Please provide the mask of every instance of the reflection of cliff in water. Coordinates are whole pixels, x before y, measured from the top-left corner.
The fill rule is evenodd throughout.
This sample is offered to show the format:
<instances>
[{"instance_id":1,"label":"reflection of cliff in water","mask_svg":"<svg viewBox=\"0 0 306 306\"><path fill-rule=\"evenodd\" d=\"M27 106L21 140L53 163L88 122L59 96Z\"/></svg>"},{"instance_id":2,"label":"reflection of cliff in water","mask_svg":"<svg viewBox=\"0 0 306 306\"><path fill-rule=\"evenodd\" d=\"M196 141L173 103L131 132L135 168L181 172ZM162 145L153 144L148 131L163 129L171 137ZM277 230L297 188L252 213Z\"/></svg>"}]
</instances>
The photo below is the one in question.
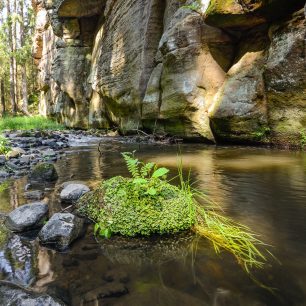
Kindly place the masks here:
<instances>
[{"instance_id":1,"label":"reflection of cliff in water","mask_svg":"<svg viewBox=\"0 0 306 306\"><path fill-rule=\"evenodd\" d=\"M33 284L36 280L37 272L37 267L36 262L37 258L38 246L37 242L21 238L20 236L10 233L1 226L0 228L1 234L0 264L1 278L24 286L29 286Z\"/></svg>"}]
</instances>

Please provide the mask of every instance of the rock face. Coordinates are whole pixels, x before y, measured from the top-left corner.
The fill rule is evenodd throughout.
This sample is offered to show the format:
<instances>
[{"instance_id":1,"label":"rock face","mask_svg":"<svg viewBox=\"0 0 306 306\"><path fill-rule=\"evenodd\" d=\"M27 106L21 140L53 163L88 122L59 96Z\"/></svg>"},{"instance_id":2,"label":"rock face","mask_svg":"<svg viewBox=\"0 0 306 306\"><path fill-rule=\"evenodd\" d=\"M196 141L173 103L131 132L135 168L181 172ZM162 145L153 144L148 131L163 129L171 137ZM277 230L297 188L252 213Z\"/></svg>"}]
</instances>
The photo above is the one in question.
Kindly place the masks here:
<instances>
[{"instance_id":1,"label":"rock face","mask_svg":"<svg viewBox=\"0 0 306 306\"><path fill-rule=\"evenodd\" d=\"M62 202L71 203L75 202L82 196L86 193L90 191L90 190L86 185L82 184L78 184L74 183L75 184L70 184L65 187L61 192L60 194L60 198Z\"/></svg>"},{"instance_id":2,"label":"rock face","mask_svg":"<svg viewBox=\"0 0 306 306\"><path fill-rule=\"evenodd\" d=\"M64 303L46 294L38 294L26 289L9 282L0 281L0 304L8 306L29 306L27 305L36 306L64 306Z\"/></svg>"},{"instance_id":3,"label":"rock face","mask_svg":"<svg viewBox=\"0 0 306 306\"><path fill-rule=\"evenodd\" d=\"M56 249L63 250L67 248L71 243L79 237L82 231L84 222L83 219L77 217L69 213L55 213L50 219L44 226L41 230L39 234L39 238L42 244L47 245L51 247Z\"/></svg>"},{"instance_id":4,"label":"rock face","mask_svg":"<svg viewBox=\"0 0 306 306\"><path fill-rule=\"evenodd\" d=\"M16 232L22 232L31 230L36 229L42 227L48 216L49 209L47 204L40 202L28 204L19 207L10 213L7 218L5 224L11 231Z\"/></svg>"},{"instance_id":5,"label":"rock face","mask_svg":"<svg viewBox=\"0 0 306 306\"><path fill-rule=\"evenodd\" d=\"M161 132L188 138L201 138L210 142L226 141L299 144L299 131L306 129L305 74L305 37L306 25L303 7L306 0L252 0L237 1L203 0L199 1L185 0L148 0L140 1L90 0L85 2L74 0L34 0L34 7L37 13L34 57L38 65L41 94L40 110L42 114L54 117L68 126L86 128L91 127L102 128L117 127L123 132L133 132L137 129L144 129L150 132Z\"/></svg>"}]
</instances>

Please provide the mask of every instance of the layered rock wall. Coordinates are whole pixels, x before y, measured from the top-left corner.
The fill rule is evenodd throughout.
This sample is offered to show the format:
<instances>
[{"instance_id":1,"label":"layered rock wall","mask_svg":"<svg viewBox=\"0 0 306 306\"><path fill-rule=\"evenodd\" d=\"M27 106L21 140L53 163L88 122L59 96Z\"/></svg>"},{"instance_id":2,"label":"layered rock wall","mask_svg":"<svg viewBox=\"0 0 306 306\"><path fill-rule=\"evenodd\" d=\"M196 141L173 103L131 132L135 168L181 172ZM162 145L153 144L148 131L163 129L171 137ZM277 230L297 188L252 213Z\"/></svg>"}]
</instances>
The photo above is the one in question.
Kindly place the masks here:
<instances>
[{"instance_id":1,"label":"layered rock wall","mask_svg":"<svg viewBox=\"0 0 306 306\"><path fill-rule=\"evenodd\" d=\"M126 133L141 129L151 132L161 132L188 138L197 138L212 142L227 141L269 143L299 143L301 131L306 127L305 47L306 25L303 7L305 1L247 0L195 0L89 0L85 1L71 0L33 0L37 15L34 57L39 67L39 82L41 90L41 113L56 118L68 126L84 128L105 128L116 127Z\"/></svg>"}]
</instances>

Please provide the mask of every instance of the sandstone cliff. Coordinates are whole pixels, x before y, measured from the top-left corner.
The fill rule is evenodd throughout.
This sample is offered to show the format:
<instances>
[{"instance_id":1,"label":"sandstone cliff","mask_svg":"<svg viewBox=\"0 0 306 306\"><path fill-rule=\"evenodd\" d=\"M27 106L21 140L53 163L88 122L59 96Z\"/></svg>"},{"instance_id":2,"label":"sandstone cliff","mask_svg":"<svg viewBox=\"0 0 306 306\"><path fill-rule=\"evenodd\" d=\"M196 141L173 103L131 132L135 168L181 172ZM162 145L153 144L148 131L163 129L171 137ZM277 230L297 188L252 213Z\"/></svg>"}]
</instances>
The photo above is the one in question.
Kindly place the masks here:
<instances>
[{"instance_id":1,"label":"sandstone cliff","mask_svg":"<svg viewBox=\"0 0 306 306\"><path fill-rule=\"evenodd\" d=\"M37 13L35 43L32 51L39 68L39 82L41 91L40 110L42 114L54 117L68 126L85 128L92 127L102 128L117 127L123 132L132 132L136 129L167 133L187 138L197 138L213 142L227 141L267 143L299 143L301 130L306 129L306 22L303 8L305 0L152 0L33 0L33 5Z\"/></svg>"}]
</instances>

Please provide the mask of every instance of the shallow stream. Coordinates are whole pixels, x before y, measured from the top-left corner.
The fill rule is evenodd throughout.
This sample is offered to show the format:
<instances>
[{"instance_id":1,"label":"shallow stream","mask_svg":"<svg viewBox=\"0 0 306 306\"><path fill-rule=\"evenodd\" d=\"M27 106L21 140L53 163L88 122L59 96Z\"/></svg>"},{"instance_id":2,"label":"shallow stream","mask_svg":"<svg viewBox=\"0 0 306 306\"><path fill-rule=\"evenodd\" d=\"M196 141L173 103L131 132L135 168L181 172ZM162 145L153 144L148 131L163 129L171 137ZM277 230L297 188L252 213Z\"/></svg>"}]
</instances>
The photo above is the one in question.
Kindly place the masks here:
<instances>
[{"instance_id":1,"label":"shallow stream","mask_svg":"<svg viewBox=\"0 0 306 306\"><path fill-rule=\"evenodd\" d=\"M225 252L217 256L209 242L189 235L183 235L179 237L155 238L148 240L130 240L114 238L108 241L96 241L92 233L92 227L88 226L85 236L74 243L67 252L59 253L40 246L35 239L24 238L6 233L4 229L0 227L0 278L30 287L38 292L47 292L60 298L69 305L184 306L196 305L227 306L301 306L306 304L306 153L247 147L221 147L188 144L179 146L186 172L191 168L192 178L198 188L205 190L222 208L225 214L246 225L259 234L264 242L272 246L268 249L279 259L280 263L272 259L264 269L255 273L257 279L271 288L276 288L273 294L268 290L262 288L249 278L242 270L233 257ZM65 181L80 180L93 187L102 180L117 175L128 175L127 171L119 152L137 150L137 156L146 161L154 161L171 169L176 174L177 155L179 148L175 146L140 145L104 142L101 146L102 156L97 149L97 145L77 147L69 150L66 155L55 164L60 178L55 185L44 185L32 186L33 190L46 190L51 212L61 211L62 207L58 200L57 189ZM6 213L27 202L23 197L27 177L12 182L8 189L0 193L0 213Z\"/></svg>"}]
</instances>

